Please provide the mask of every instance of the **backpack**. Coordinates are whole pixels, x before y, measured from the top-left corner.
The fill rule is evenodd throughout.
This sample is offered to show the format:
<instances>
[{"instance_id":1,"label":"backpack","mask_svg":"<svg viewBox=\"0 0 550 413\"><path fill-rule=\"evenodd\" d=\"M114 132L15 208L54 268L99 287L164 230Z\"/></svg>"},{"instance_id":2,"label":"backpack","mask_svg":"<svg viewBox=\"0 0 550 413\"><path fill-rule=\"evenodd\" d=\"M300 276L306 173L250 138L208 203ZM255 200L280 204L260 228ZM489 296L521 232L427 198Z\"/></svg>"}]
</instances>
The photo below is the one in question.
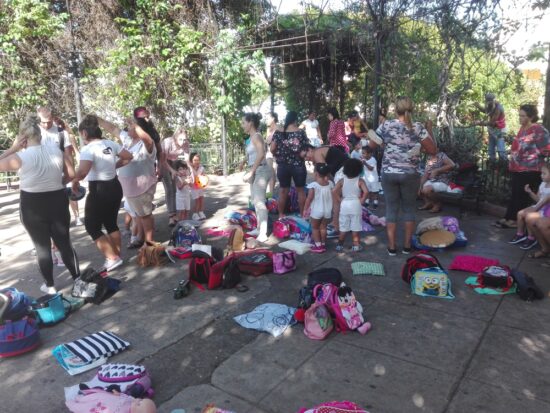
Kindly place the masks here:
<instances>
[{"instance_id":1,"label":"backpack","mask_svg":"<svg viewBox=\"0 0 550 413\"><path fill-rule=\"evenodd\" d=\"M7 305L2 314L0 312L0 321L5 320L17 321L31 314L30 309L32 302L29 296L13 287L0 289L0 294L2 294L7 301Z\"/></svg>"},{"instance_id":2,"label":"backpack","mask_svg":"<svg viewBox=\"0 0 550 413\"><path fill-rule=\"evenodd\" d=\"M244 238L244 232L242 227L236 225L231 227L229 236L228 240L227 249L228 253L233 252L237 252L245 250L246 246Z\"/></svg>"},{"instance_id":3,"label":"backpack","mask_svg":"<svg viewBox=\"0 0 550 413\"><path fill-rule=\"evenodd\" d=\"M436 267L430 267L417 270L414 275L411 281L411 289L412 293L421 296L452 299L454 296L451 290L451 282L447 274L443 269Z\"/></svg>"},{"instance_id":4,"label":"backpack","mask_svg":"<svg viewBox=\"0 0 550 413\"><path fill-rule=\"evenodd\" d=\"M420 252L408 258L405 263L402 269L401 277L405 282L410 284L413 277L416 271L420 269L433 267L440 268L443 272L444 270L438 259L433 255L429 253L425 252Z\"/></svg>"},{"instance_id":5,"label":"backpack","mask_svg":"<svg viewBox=\"0 0 550 413\"><path fill-rule=\"evenodd\" d=\"M238 254L238 267L241 273L249 274L255 276L257 276L273 272L273 255L271 251L267 250L254 250L250 253Z\"/></svg>"},{"instance_id":6,"label":"backpack","mask_svg":"<svg viewBox=\"0 0 550 413\"><path fill-rule=\"evenodd\" d=\"M330 283L336 286L338 286L342 283L343 279L341 272L335 268L323 268L315 270L309 273L308 276L307 286L313 288L318 284L323 284Z\"/></svg>"},{"instance_id":7,"label":"backpack","mask_svg":"<svg viewBox=\"0 0 550 413\"><path fill-rule=\"evenodd\" d=\"M340 286L338 287L330 283L316 286L313 291L313 295L316 303L321 303L326 305L334 318L335 327L338 332L358 329L366 323L363 317L363 310L361 305L355 298L352 289L342 282Z\"/></svg>"},{"instance_id":8,"label":"backpack","mask_svg":"<svg viewBox=\"0 0 550 413\"><path fill-rule=\"evenodd\" d=\"M71 294L73 297L86 299L84 300L89 303L100 304L107 294L109 289L106 278L92 268L88 268L83 271L79 277L75 280Z\"/></svg>"},{"instance_id":9,"label":"backpack","mask_svg":"<svg viewBox=\"0 0 550 413\"><path fill-rule=\"evenodd\" d=\"M229 263L224 269L222 278L221 287L224 289L230 289L236 287L241 281L241 271L238 263L236 259L232 259Z\"/></svg>"},{"instance_id":10,"label":"backpack","mask_svg":"<svg viewBox=\"0 0 550 413\"><path fill-rule=\"evenodd\" d=\"M145 367L141 365L123 364L105 364L100 367L95 378L97 381L105 383L104 387L108 388L114 385L118 387L119 391L136 398L152 398L154 394L152 387L152 382L149 374Z\"/></svg>"},{"instance_id":11,"label":"backpack","mask_svg":"<svg viewBox=\"0 0 550 413\"><path fill-rule=\"evenodd\" d=\"M369 413L354 403L347 401L342 401L340 402L336 401L331 402L323 403L313 408L309 409L302 409L297 413Z\"/></svg>"},{"instance_id":12,"label":"backpack","mask_svg":"<svg viewBox=\"0 0 550 413\"><path fill-rule=\"evenodd\" d=\"M189 223L185 221L179 221L173 229L171 235L169 244L175 247L180 247L191 249L192 244L201 244L201 238L197 230L194 226Z\"/></svg>"},{"instance_id":13,"label":"backpack","mask_svg":"<svg viewBox=\"0 0 550 413\"><path fill-rule=\"evenodd\" d=\"M510 288L514 281L511 275L511 271L509 267L505 266L490 266L483 269L478 275L478 280L481 285L493 288Z\"/></svg>"},{"instance_id":14,"label":"backpack","mask_svg":"<svg viewBox=\"0 0 550 413\"><path fill-rule=\"evenodd\" d=\"M524 273L514 269L511 274L517 286L517 292L520 297L521 298L526 301L531 301L534 299L544 299L544 294L540 288L534 282L533 278Z\"/></svg>"},{"instance_id":15,"label":"backpack","mask_svg":"<svg viewBox=\"0 0 550 413\"><path fill-rule=\"evenodd\" d=\"M64 129L58 126L58 127L59 147L62 152L65 152L65 138Z\"/></svg>"},{"instance_id":16,"label":"backpack","mask_svg":"<svg viewBox=\"0 0 550 413\"><path fill-rule=\"evenodd\" d=\"M209 284L210 275L212 267L216 262L214 258L202 251L194 251L191 259L189 265L189 278L190 280L200 284Z\"/></svg>"},{"instance_id":17,"label":"backpack","mask_svg":"<svg viewBox=\"0 0 550 413\"><path fill-rule=\"evenodd\" d=\"M6 321L2 324L0 324L0 358L17 356L36 349L40 344L40 335L36 320L29 317L24 317L16 321Z\"/></svg>"},{"instance_id":18,"label":"backpack","mask_svg":"<svg viewBox=\"0 0 550 413\"><path fill-rule=\"evenodd\" d=\"M225 214L225 218L230 221L230 223L238 225L242 227L246 231L250 231L256 229L257 225L257 220L256 216L254 212L248 209L239 209L241 210L231 211Z\"/></svg>"},{"instance_id":19,"label":"backpack","mask_svg":"<svg viewBox=\"0 0 550 413\"><path fill-rule=\"evenodd\" d=\"M316 340L323 340L330 334L333 329L333 322L327 307L323 304L315 303L309 307L305 313L304 320L304 333L308 338Z\"/></svg>"},{"instance_id":20,"label":"backpack","mask_svg":"<svg viewBox=\"0 0 550 413\"><path fill-rule=\"evenodd\" d=\"M306 287L302 287L299 291L299 299L298 306L296 307L306 310L316 301L313 297L313 289L308 286L304 286Z\"/></svg>"},{"instance_id":21,"label":"backpack","mask_svg":"<svg viewBox=\"0 0 550 413\"><path fill-rule=\"evenodd\" d=\"M147 241L144 246L140 248L137 256L137 262L140 267L153 267L162 266L166 264L169 259L165 247L159 243L155 243Z\"/></svg>"}]
</instances>

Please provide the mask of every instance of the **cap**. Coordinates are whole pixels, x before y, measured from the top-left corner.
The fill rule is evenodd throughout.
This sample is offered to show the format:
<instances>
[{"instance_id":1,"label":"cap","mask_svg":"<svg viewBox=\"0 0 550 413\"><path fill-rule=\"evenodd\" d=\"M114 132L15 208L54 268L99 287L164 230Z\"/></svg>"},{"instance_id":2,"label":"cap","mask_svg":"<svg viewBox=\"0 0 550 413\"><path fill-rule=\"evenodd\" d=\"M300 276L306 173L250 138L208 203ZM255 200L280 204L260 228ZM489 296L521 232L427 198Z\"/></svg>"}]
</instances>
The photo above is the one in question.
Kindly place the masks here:
<instances>
[{"instance_id":1,"label":"cap","mask_svg":"<svg viewBox=\"0 0 550 413\"><path fill-rule=\"evenodd\" d=\"M485 95L485 99L486 101L490 101L495 100L495 95L492 93L486 93Z\"/></svg>"}]
</instances>

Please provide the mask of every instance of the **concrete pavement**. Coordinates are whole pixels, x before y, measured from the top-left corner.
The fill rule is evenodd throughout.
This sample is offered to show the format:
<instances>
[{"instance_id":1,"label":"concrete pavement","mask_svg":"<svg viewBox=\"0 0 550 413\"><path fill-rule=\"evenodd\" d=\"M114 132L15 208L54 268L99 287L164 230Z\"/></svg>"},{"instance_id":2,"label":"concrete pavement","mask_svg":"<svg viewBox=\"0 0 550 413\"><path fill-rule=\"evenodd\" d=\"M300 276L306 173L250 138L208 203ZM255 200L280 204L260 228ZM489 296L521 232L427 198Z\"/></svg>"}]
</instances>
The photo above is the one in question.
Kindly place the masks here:
<instances>
[{"instance_id":1,"label":"concrete pavement","mask_svg":"<svg viewBox=\"0 0 550 413\"><path fill-rule=\"evenodd\" d=\"M171 291L186 272L185 263L147 270L139 269L131 252L126 255L128 263L112 274L123 281L121 292L99 306L87 305L59 325L41 330L43 345L35 352L14 359L0 359L0 374L4 381L0 391L3 412L65 412L63 387L92 378L92 371L72 378L52 359L51 350L56 345L102 329L112 330L132 344L130 349L112 358L112 362L132 362L146 365L153 378L159 412L169 412L176 407L197 413L209 402L239 413L294 413L300 408L335 399L351 399L374 413L443 412L550 412L550 300L525 303L516 296L484 296L476 294L464 284L465 273L451 271L455 300L440 300L413 296L399 275L406 256L388 257L385 251L385 234L380 228L369 239L376 242L359 254L337 254L332 243L327 254L307 254L298 258L298 271L288 274L246 278L249 292L193 290L190 296L178 301L172 299ZM373 330L364 337L356 333L333 334L323 342L309 341L298 324L278 338L239 327L231 318L262 303L275 302L296 306L298 292L312 268L334 266L340 268L373 325ZM1 193L0 198L1 286L14 286L37 297L41 282L34 259L28 254L32 247L18 220L17 194ZM550 270L506 242L514 233L490 227L493 217L470 214L460 222L470 241L468 247L437 254L444 266L448 266L455 255L468 253L497 258L503 263L517 267L533 276L547 296L550 289ZM211 180L206 203L209 216L215 212L208 225L221 221L225 210L246 206L247 189L236 176L225 180L218 178ZM83 265L100 266L102 259L81 226L71 229L75 246ZM352 277L351 260L375 261L384 263L387 277ZM166 241L169 235L165 207L161 206L156 211L158 241ZM71 283L67 272L59 269L58 286L69 288ZM209 243L223 245L224 239L209 239ZM159 183L156 199L162 199L162 187ZM457 214L456 208L448 207L445 214Z\"/></svg>"}]
</instances>

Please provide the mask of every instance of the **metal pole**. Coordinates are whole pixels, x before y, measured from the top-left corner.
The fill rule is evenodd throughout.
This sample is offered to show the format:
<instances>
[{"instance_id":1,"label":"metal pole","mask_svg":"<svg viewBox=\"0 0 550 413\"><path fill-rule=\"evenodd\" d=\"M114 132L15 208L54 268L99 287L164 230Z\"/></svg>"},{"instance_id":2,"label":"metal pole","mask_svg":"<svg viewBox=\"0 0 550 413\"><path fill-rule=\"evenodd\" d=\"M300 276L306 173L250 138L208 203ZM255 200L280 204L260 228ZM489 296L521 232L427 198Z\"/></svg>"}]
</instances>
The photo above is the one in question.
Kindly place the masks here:
<instances>
[{"instance_id":1,"label":"metal pole","mask_svg":"<svg viewBox=\"0 0 550 413\"><path fill-rule=\"evenodd\" d=\"M76 109L77 123L80 124L82 119L82 103L79 85L79 81L77 77L76 76L73 80L74 89L74 93Z\"/></svg>"},{"instance_id":2,"label":"metal pole","mask_svg":"<svg viewBox=\"0 0 550 413\"><path fill-rule=\"evenodd\" d=\"M79 67L80 63L79 58L79 54L77 53L74 35L74 30L71 11L70 6L70 0L66 0L66 4L67 12L69 16L69 23L71 36L72 50L73 52L70 59L77 59L73 62L75 71L73 74L73 82L75 102L77 121L78 124L80 124L82 117L82 99L80 91L78 76L79 76Z\"/></svg>"},{"instance_id":3,"label":"metal pole","mask_svg":"<svg viewBox=\"0 0 550 413\"><path fill-rule=\"evenodd\" d=\"M222 157L223 177L227 177L228 173L227 160L227 133L226 116L224 113L222 116Z\"/></svg>"}]
</instances>

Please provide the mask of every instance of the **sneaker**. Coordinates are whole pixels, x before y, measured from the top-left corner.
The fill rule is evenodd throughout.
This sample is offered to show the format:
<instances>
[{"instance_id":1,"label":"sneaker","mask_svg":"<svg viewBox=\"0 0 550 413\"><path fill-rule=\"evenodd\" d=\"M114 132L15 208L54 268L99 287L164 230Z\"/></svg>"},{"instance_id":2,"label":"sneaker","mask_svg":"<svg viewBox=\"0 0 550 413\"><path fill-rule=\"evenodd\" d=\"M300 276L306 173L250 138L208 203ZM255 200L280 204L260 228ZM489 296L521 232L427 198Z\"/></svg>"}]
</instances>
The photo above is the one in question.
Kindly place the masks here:
<instances>
[{"instance_id":1,"label":"sneaker","mask_svg":"<svg viewBox=\"0 0 550 413\"><path fill-rule=\"evenodd\" d=\"M411 247L405 247L402 249L402 253L406 255L409 255L412 251Z\"/></svg>"},{"instance_id":2,"label":"sneaker","mask_svg":"<svg viewBox=\"0 0 550 413\"><path fill-rule=\"evenodd\" d=\"M317 246L316 245L312 247L311 247L310 251L313 253L322 253L326 252L326 248L321 245Z\"/></svg>"},{"instance_id":3,"label":"sneaker","mask_svg":"<svg viewBox=\"0 0 550 413\"><path fill-rule=\"evenodd\" d=\"M123 263L124 262L122 258L118 257L118 258L113 260L107 259L106 259L103 267L105 271L109 272L121 266Z\"/></svg>"},{"instance_id":4,"label":"sneaker","mask_svg":"<svg viewBox=\"0 0 550 413\"><path fill-rule=\"evenodd\" d=\"M259 234L259 230L257 229L253 229L255 230L248 231L247 234L248 235L253 237L257 237Z\"/></svg>"},{"instance_id":5,"label":"sneaker","mask_svg":"<svg viewBox=\"0 0 550 413\"><path fill-rule=\"evenodd\" d=\"M355 245L351 247L351 251L354 252L358 252L363 250L362 246L360 245Z\"/></svg>"},{"instance_id":6,"label":"sneaker","mask_svg":"<svg viewBox=\"0 0 550 413\"><path fill-rule=\"evenodd\" d=\"M376 201L372 207L372 210L376 210L378 208L378 204Z\"/></svg>"},{"instance_id":7,"label":"sneaker","mask_svg":"<svg viewBox=\"0 0 550 413\"><path fill-rule=\"evenodd\" d=\"M268 241L269 237L266 235L259 235L256 239L257 242L264 243Z\"/></svg>"},{"instance_id":8,"label":"sneaker","mask_svg":"<svg viewBox=\"0 0 550 413\"><path fill-rule=\"evenodd\" d=\"M340 234L340 232L334 229L336 228L329 226L327 228L327 238L338 238Z\"/></svg>"},{"instance_id":9,"label":"sneaker","mask_svg":"<svg viewBox=\"0 0 550 413\"><path fill-rule=\"evenodd\" d=\"M40 286L40 290L44 293L50 295L52 295L57 294L57 291L54 286L50 287L46 286L46 284L45 283Z\"/></svg>"},{"instance_id":10,"label":"sneaker","mask_svg":"<svg viewBox=\"0 0 550 413\"><path fill-rule=\"evenodd\" d=\"M524 250L529 250L538 245L538 241L535 239L531 239L527 238L520 246L521 249Z\"/></svg>"},{"instance_id":11,"label":"sneaker","mask_svg":"<svg viewBox=\"0 0 550 413\"><path fill-rule=\"evenodd\" d=\"M37 249L33 248L30 253L31 256L36 256L36 250Z\"/></svg>"},{"instance_id":12,"label":"sneaker","mask_svg":"<svg viewBox=\"0 0 550 413\"><path fill-rule=\"evenodd\" d=\"M142 247L144 243L142 240L136 239L136 240L129 241L131 242L127 245L127 249L137 249Z\"/></svg>"},{"instance_id":13,"label":"sneaker","mask_svg":"<svg viewBox=\"0 0 550 413\"><path fill-rule=\"evenodd\" d=\"M57 267L65 267L65 265L63 261L59 251L55 251L53 255L55 256L54 262Z\"/></svg>"},{"instance_id":14,"label":"sneaker","mask_svg":"<svg viewBox=\"0 0 550 413\"><path fill-rule=\"evenodd\" d=\"M388 255L391 256L395 256L397 255L397 251L398 250L394 249L387 248Z\"/></svg>"},{"instance_id":15,"label":"sneaker","mask_svg":"<svg viewBox=\"0 0 550 413\"><path fill-rule=\"evenodd\" d=\"M75 226L79 226L83 225L83 223L78 216L75 220L74 226L75 224Z\"/></svg>"},{"instance_id":16,"label":"sneaker","mask_svg":"<svg viewBox=\"0 0 550 413\"><path fill-rule=\"evenodd\" d=\"M201 220L205 220L206 218L206 216L203 211L202 211L198 213L200 221Z\"/></svg>"},{"instance_id":17,"label":"sneaker","mask_svg":"<svg viewBox=\"0 0 550 413\"><path fill-rule=\"evenodd\" d=\"M197 221L201 220L200 219L200 215L197 213L193 213L192 218L192 220Z\"/></svg>"},{"instance_id":18,"label":"sneaker","mask_svg":"<svg viewBox=\"0 0 550 413\"><path fill-rule=\"evenodd\" d=\"M338 244L336 247L336 251L339 252L343 252L344 250L344 246L342 244Z\"/></svg>"},{"instance_id":19,"label":"sneaker","mask_svg":"<svg viewBox=\"0 0 550 413\"><path fill-rule=\"evenodd\" d=\"M514 238L511 240L507 242L510 244L518 244L526 240L527 240L527 236L523 234L524 235L520 235L516 234Z\"/></svg>"}]
</instances>

